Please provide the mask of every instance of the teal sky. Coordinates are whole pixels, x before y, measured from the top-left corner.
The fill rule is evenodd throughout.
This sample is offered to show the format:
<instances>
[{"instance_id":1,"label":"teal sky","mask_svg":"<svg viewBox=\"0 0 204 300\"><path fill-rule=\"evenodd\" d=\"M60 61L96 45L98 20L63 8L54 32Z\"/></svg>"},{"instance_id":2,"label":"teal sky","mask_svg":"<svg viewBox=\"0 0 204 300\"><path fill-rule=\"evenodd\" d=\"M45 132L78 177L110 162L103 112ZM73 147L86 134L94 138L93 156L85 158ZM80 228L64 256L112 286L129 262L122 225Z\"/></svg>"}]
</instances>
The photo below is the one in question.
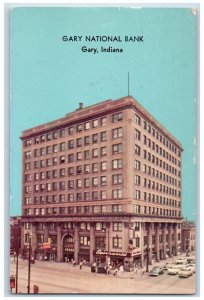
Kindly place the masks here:
<instances>
[{"instance_id":1,"label":"teal sky","mask_svg":"<svg viewBox=\"0 0 204 300\"><path fill-rule=\"evenodd\" d=\"M108 99L116 99L127 95L127 74L130 73L130 94L136 99L182 143L184 149L183 156L183 215L191 220L195 218L194 214L196 206L196 177L194 140L196 131L196 108L195 104L196 92L196 18L190 9L176 8L145 8L141 9L113 8L44 8L15 8L11 14L11 83L10 148L10 193L11 197L10 208L11 215L21 215L21 142L19 138L23 130L61 117L77 108L79 102L83 102L87 106ZM65 42L61 41L63 35L100 35L133 36L144 35L144 43L105 43ZM124 53L83 53L80 48L84 46L93 47L109 46L123 48Z\"/></svg>"}]
</instances>

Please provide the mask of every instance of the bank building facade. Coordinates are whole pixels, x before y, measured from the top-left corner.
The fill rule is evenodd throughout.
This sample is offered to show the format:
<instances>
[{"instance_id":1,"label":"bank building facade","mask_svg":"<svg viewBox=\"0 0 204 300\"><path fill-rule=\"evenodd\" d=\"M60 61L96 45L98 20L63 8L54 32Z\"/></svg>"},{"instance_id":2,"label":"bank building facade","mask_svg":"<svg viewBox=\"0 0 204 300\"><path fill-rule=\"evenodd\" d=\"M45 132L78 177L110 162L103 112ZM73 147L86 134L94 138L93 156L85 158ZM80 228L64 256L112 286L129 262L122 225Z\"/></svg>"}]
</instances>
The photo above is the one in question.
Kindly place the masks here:
<instances>
[{"instance_id":1,"label":"bank building facade","mask_svg":"<svg viewBox=\"0 0 204 300\"><path fill-rule=\"evenodd\" d=\"M116 100L107 100L85 108L81 102L76 110L67 114L63 118L23 131L21 136L22 144L22 189L21 250L23 255L27 257L30 246L33 256L37 259L46 259L60 262L74 259L77 263L82 259L90 263L97 261L120 264L127 266L137 263L143 266L147 261L151 264L152 260L164 260L168 257L176 256L181 252L182 192L181 188L182 144L171 134L130 95Z\"/></svg>"}]
</instances>

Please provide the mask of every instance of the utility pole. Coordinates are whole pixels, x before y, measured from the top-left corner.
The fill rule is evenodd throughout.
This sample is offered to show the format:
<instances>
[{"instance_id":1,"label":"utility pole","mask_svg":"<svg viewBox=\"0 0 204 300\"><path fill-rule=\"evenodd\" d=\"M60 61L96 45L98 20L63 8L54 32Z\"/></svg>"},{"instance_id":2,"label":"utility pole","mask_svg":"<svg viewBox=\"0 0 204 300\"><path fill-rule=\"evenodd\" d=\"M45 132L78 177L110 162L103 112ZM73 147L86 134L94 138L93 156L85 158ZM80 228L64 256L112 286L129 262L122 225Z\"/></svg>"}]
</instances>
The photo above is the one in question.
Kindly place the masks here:
<instances>
[{"instance_id":1,"label":"utility pole","mask_svg":"<svg viewBox=\"0 0 204 300\"><path fill-rule=\"evenodd\" d=\"M30 294L30 279L31 265L31 234L29 234L29 250L28 265L28 287L27 285L28 294Z\"/></svg>"}]
</instances>

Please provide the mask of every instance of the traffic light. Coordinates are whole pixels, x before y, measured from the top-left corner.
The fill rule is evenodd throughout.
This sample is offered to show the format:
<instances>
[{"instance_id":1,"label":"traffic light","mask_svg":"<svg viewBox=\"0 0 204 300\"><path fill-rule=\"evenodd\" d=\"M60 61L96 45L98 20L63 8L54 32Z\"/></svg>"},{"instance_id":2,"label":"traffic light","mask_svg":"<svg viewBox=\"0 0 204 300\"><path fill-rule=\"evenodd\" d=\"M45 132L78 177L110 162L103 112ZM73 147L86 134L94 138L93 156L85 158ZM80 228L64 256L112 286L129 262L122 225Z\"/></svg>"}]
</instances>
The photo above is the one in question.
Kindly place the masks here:
<instances>
[{"instance_id":1,"label":"traffic light","mask_svg":"<svg viewBox=\"0 0 204 300\"><path fill-rule=\"evenodd\" d=\"M39 286L38 285L34 285L33 288L33 290L34 294L40 293L39 292Z\"/></svg>"}]
</instances>

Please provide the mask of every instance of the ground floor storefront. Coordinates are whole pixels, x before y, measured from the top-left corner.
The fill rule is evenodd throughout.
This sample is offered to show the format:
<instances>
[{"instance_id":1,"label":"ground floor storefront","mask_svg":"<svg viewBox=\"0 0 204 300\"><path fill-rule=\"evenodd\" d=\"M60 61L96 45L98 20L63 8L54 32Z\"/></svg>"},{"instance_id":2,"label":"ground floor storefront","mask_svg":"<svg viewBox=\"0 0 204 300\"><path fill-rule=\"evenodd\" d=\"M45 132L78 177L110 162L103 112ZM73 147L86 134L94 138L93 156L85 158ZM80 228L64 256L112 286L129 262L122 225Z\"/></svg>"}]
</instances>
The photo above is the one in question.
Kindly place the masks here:
<instances>
[{"instance_id":1,"label":"ground floor storefront","mask_svg":"<svg viewBox=\"0 0 204 300\"><path fill-rule=\"evenodd\" d=\"M31 222L30 227L30 231L25 230L26 221L22 222L22 257L28 257L29 247L31 248L31 253L34 258L38 260L42 260L62 262L67 262L74 261L77 263L83 261L89 264L95 263L107 263L116 266L123 265L126 270L130 270L134 265L142 266L147 263L152 265L152 261L157 261L164 260L168 257L176 256L180 251L180 224L175 222L174 223L156 222L128 222L118 219L107 222L50 222Z\"/></svg>"}]
</instances>

